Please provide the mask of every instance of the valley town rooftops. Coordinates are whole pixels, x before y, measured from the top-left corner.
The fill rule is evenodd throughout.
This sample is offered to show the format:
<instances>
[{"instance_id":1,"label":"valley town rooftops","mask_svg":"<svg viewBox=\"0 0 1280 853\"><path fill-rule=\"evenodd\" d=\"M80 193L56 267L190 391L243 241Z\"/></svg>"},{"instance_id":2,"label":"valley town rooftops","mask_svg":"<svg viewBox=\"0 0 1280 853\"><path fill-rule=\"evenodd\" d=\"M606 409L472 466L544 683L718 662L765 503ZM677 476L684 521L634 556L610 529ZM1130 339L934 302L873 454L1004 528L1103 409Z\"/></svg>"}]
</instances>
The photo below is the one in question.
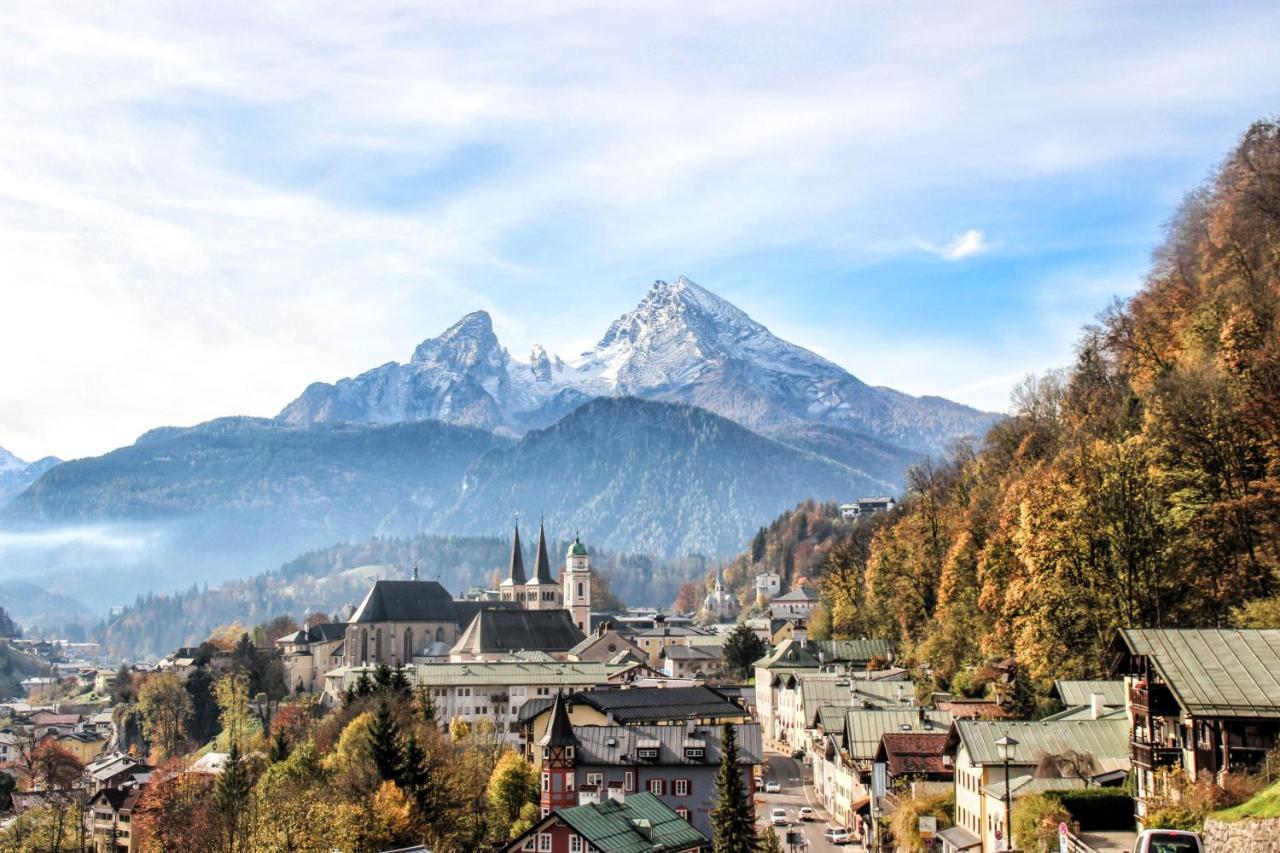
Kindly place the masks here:
<instances>
[{"instance_id":1,"label":"valley town rooftops","mask_svg":"<svg viewBox=\"0 0 1280 853\"><path fill-rule=\"evenodd\" d=\"M451 654L492 654L522 650L536 650L546 652L567 652L583 640L583 634L575 625L567 610L516 610L486 608L477 613L452 649Z\"/></svg>"},{"instance_id":2,"label":"valley town rooftops","mask_svg":"<svg viewBox=\"0 0 1280 853\"><path fill-rule=\"evenodd\" d=\"M558 810L555 814L597 849L611 853L660 853L697 849L710 845L708 839L654 795L646 792L627 795L624 801L610 800Z\"/></svg>"},{"instance_id":3,"label":"valley town rooftops","mask_svg":"<svg viewBox=\"0 0 1280 853\"><path fill-rule=\"evenodd\" d=\"M1127 629L1121 631L1113 648L1132 657L1145 657L1155 672L1169 687L1180 706L1190 715L1202 717L1251 717L1280 718L1280 630L1214 629Z\"/></svg>"},{"instance_id":4,"label":"valley town rooftops","mask_svg":"<svg viewBox=\"0 0 1280 853\"><path fill-rule=\"evenodd\" d=\"M692 732L684 725L652 725L572 726L573 736L578 746L577 759L579 765L636 765L639 760L637 750L643 747L658 750L655 758L642 760L644 765L717 765L720 761L720 725L710 724L696 727ZM761 764L763 754L759 723L743 723L734 725L738 740L740 764Z\"/></svg>"},{"instance_id":5,"label":"valley town rooftops","mask_svg":"<svg viewBox=\"0 0 1280 853\"><path fill-rule=\"evenodd\" d=\"M1103 706L1113 708L1126 706L1124 680L1058 680L1054 682L1053 690L1066 707L1091 706L1092 694L1101 694Z\"/></svg>"}]
</instances>

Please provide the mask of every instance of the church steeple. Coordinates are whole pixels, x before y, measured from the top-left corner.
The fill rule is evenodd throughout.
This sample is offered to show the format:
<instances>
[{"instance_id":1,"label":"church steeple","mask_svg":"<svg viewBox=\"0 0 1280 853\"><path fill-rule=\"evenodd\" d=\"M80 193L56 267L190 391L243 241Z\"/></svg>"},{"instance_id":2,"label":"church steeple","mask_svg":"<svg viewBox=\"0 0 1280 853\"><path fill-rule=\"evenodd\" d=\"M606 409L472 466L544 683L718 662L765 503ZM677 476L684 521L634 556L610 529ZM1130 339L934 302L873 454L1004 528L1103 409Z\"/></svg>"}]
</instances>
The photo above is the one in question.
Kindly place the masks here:
<instances>
[{"instance_id":1,"label":"church steeple","mask_svg":"<svg viewBox=\"0 0 1280 853\"><path fill-rule=\"evenodd\" d=\"M560 588L551 575L550 563L546 543L544 526L540 524L534 575L525 585L526 592L525 596L526 608L548 610L559 609L563 606Z\"/></svg>"},{"instance_id":2,"label":"church steeple","mask_svg":"<svg viewBox=\"0 0 1280 853\"><path fill-rule=\"evenodd\" d=\"M526 579L518 524L515 528L509 567L508 577L501 582L501 600L506 601L523 601Z\"/></svg>"},{"instance_id":3,"label":"church steeple","mask_svg":"<svg viewBox=\"0 0 1280 853\"><path fill-rule=\"evenodd\" d=\"M535 577L539 583L555 583L551 575L550 565L543 524L540 523L538 548L535 566Z\"/></svg>"}]
</instances>

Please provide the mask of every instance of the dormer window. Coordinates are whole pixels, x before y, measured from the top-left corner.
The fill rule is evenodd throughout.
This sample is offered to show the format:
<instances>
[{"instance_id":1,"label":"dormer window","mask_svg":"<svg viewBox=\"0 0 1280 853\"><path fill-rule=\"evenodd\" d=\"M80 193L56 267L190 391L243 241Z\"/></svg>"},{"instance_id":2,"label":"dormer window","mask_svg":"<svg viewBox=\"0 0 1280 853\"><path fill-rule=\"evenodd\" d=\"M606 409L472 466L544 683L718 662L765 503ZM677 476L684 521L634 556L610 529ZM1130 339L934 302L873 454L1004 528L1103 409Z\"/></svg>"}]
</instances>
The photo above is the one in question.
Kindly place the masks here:
<instances>
[{"instance_id":1,"label":"dormer window","mask_svg":"<svg viewBox=\"0 0 1280 853\"><path fill-rule=\"evenodd\" d=\"M650 747L642 747L637 749L637 757L643 760L656 760L658 756L658 749Z\"/></svg>"},{"instance_id":2,"label":"dormer window","mask_svg":"<svg viewBox=\"0 0 1280 853\"><path fill-rule=\"evenodd\" d=\"M684 747L684 755L686 759L702 759L706 753L703 747Z\"/></svg>"}]
</instances>

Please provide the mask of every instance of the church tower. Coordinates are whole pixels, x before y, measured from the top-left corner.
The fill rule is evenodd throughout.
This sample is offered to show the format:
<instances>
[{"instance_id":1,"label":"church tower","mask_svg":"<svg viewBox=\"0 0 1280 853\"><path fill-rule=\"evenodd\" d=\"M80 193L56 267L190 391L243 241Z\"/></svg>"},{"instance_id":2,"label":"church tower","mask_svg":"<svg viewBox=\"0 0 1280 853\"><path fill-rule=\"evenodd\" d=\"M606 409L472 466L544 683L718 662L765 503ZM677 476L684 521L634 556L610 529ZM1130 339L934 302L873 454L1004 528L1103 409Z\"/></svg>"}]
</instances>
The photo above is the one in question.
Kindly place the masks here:
<instances>
[{"instance_id":1,"label":"church tower","mask_svg":"<svg viewBox=\"0 0 1280 853\"><path fill-rule=\"evenodd\" d=\"M574 539L567 552L565 568L562 574L563 586L562 596L564 607L569 610L575 625L585 634L590 634L591 590L591 578L587 550L576 534Z\"/></svg>"},{"instance_id":2,"label":"church tower","mask_svg":"<svg viewBox=\"0 0 1280 853\"><path fill-rule=\"evenodd\" d=\"M526 579L519 532L517 524L515 530L510 560L508 577L500 583L500 597L502 601L524 602Z\"/></svg>"},{"instance_id":3,"label":"church tower","mask_svg":"<svg viewBox=\"0 0 1280 853\"><path fill-rule=\"evenodd\" d=\"M540 523L539 538L534 575L525 585L525 608L531 610L555 610L562 609L563 605L559 586L552 577L543 526Z\"/></svg>"},{"instance_id":4,"label":"church tower","mask_svg":"<svg viewBox=\"0 0 1280 853\"><path fill-rule=\"evenodd\" d=\"M575 762L576 742L563 693L558 692L555 698L546 733L536 744L542 751L540 802L541 815L545 817L555 810L574 806L578 804L575 780Z\"/></svg>"}]
</instances>

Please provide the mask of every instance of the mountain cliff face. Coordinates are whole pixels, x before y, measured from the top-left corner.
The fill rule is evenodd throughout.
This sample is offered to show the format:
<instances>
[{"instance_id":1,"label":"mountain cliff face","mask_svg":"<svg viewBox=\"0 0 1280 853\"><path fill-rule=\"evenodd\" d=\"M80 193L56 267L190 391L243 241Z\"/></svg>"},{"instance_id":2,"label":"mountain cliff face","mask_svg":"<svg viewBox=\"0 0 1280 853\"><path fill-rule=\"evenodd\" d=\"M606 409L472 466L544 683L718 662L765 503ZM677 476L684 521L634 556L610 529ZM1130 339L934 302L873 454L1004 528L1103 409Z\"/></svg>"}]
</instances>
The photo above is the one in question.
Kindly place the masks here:
<instances>
[{"instance_id":1,"label":"mountain cliff face","mask_svg":"<svg viewBox=\"0 0 1280 853\"><path fill-rule=\"evenodd\" d=\"M548 429L530 432L518 444L488 453L468 471L459 503L436 523L439 529L460 533L499 534L514 516L531 519L544 514L563 537L577 530L590 531L592 540L609 549L624 549L664 557L697 553L712 555L732 552L766 519L804 498L837 499L885 491L890 485L854 468L769 440L731 421L695 407L625 398L592 400Z\"/></svg>"},{"instance_id":2,"label":"mountain cliff face","mask_svg":"<svg viewBox=\"0 0 1280 853\"><path fill-rule=\"evenodd\" d=\"M568 363L536 346L528 363L512 358L499 344L487 314L473 312L438 338L423 342L407 364L391 363L335 384L315 383L278 416L292 425L341 420L382 423L430 417L517 434L553 421L575 405L592 398L626 396L696 405L767 435L783 436L800 426L834 427L865 440L887 442L909 452L935 452L960 435L982 435L996 417L937 397L912 397L890 389L868 386L839 366L803 348L780 339L736 307L682 276L673 283L656 282L637 307L614 322L594 348Z\"/></svg>"},{"instance_id":3,"label":"mountain cliff face","mask_svg":"<svg viewBox=\"0 0 1280 853\"><path fill-rule=\"evenodd\" d=\"M26 462L0 446L0 506L4 505L9 499L25 490L30 484L34 482L45 472L60 463L59 459L51 456L42 458L33 462Z\"/></svg>"}]
</instances>

